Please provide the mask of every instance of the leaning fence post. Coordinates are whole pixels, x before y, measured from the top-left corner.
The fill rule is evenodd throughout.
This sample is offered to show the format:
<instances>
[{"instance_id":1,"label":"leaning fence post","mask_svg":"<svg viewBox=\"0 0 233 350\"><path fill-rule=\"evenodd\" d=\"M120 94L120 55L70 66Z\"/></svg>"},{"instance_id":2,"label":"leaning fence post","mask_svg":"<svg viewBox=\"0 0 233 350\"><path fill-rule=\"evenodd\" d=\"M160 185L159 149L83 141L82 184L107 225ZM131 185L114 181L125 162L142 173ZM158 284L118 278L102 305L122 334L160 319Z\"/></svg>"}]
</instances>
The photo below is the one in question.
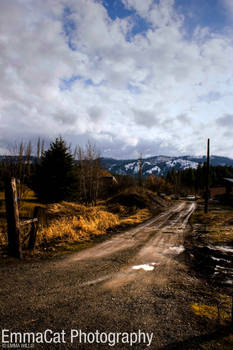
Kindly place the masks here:
<instances>
[{"instance_id":1,"label":"leaning fence post","mask_svg":"<svg viewBox=\"0 0 233 350\"><path fill-rule=\"evenodd\" d=\"M32 223L31 229L29 235L28 249L31 250L33 250L35 246L36 240L36 236L38 227L38 223L39 218L38 218L40 210L40 208L41 207L37 206L34 208L33 219L38 219L36 222L34 220Z\"/></svg>"},{"instance_id":2,"label":"leaning fence post","mask_svg":"<svg viewBox=\"0 0 233 350\"><path fill-rule=\"evenodd\" d=\"M17 197L16 178L8 178L5 182L5 191L6 213L7 220L8 242L8 255L21 259L22 257L22 252L20 238L20 228L19 215Z\"/></svg>"}]
</instances>

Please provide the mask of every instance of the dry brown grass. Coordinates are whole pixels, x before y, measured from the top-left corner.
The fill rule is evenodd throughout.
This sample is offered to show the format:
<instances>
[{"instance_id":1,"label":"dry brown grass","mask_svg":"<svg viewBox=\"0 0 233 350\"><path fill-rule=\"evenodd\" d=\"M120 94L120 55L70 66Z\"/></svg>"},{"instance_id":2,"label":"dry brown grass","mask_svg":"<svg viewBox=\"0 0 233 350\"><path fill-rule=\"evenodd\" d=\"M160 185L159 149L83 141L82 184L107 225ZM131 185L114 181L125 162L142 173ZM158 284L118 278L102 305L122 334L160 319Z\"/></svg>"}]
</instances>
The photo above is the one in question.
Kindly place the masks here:
<instances>
[{"instance_id":1,"label":"dry brown grass","mask_svg":"<svg viewBox=\"0 0 233 350\"><path fill-rule=\"evenodd\" d=\"M141 210L137 210L136 213L126 218L122 218L120 221L120 224L123 225L132 225L141 223L141 222L146 220L150 218L151 216L151 212L147 209L139 209Z\"/></svg>"},{"instance_id":2,"label":"dry brown grass","mask_svg":"<svg viewBox=\"0 0 233 350\"><path fill-rule=\"evenodd\" d=\"M151 216L150 212L146 209L137 210L134 214L128 217L122 217L117 213L112 213L106 210L108 209L102 205L94 207L88 207L79 204L67 202L62 202L62 203L50 205L48 209L48 212L51 217L49 226L40 229L38 233L37 245L59 242L82 242L87 241L94 237L106 234L109 229L115 230L116 228L130 226L139 223L147 219ZM126 212L121 208L124 213Z\"/></svg>"},{"instance_id":3,"label":"dry brown grass","mask_svg":"<svg viewBox=\"0 0 233 350\"><path fill-rule=\"evenodd\" d=\"M198 210L194 212L193 217L192 219L194 223L199 223L209 225L213 225L213 224L217 226L228 225L233 225L233 217L232 210L223 209L221 210L214 211L210 210L206 215L203 211Z\"/></svg>"},{"instance_id":4,"label":"dry brown grass","mask_svg":"<svg viewBox=\"0 0 233 350\"><path fill-rule=\"evenodd\" d=\"M0 246L5 246L7 243L7 229L6 222L5 220L1 218L0 221Z\"/></svg>"},{"instance_id":5,"label":"dry brown grass","mask_svg":"<svg viewBox=\"0 0 233 350\"><path fill-rule=\"evenodd\" d=\"M211 226L213 227L208 228L208 233L206 237L209 241L211 241L215 244L227 244L232 245L233 241L233 226L227 226L219 227L219 229L216 225L216 227Z\"/></svg>"},{"instance_id":6,"label":"dry brown grass","mask_svg":"<svg viewBox=\"0 0 233 350\"><path fill-rule=\"evenodd\" d=\"M204 214L203 211L198 210L193 213L191 221L195 224L204 224L207 232L206 237L207 240L215 244L221 244L225 243L228 244L232 244L233 240L233 219L232 210L228 210L223 208L222 210L212 211L210 210L208 214Z\"/></svg>"},{"instance_id":7,"label":"dry brown grass","mask_svg":"<svg viewBox=\"0 0 233 350\"><path fill-rule=\"evenodd\" d=\"M40 203L39 203L33 191L25 186L22 197L19 201L19 211L20 221L25 220L23 219L31 218L33 215L34 210L35 206L39 206L44 207L46 206ZM0 246L4 246L8 243L7 234L6 211L5 204L5 196L4 191L0 192ZM29 225L21 227L21 233L22 239L23 241L25 237L30 229L30 225ZM18 198L19 200L19 195Z\"/></svg>"},{"instance_id":8,"label":"dry brown grass","mask_svg":"<svg viewBox=\"0 0 233 350\"><path fill-rule=\"evenodd\" d=\"M105 234L108 228L119 225L119 219L117 215L106 211L101 207L86 207L83 205L73 203L61 202L63 203L51 205L48 212L54 215L55 217L48 226L41 229L38 234L37 244L41 244L43 242L63 241L74 242L80 242L88 240L93 236L97 236L103 234Z\"/></svg>"},{"instance_id":9,"label":"dry brown grass","mask_svg":"<svg viewBox=\"0 0 233 350\"><path fill-rule=\"evenodd\" d=\"M132 195L132 191L127 192L131 195L133 201L126 205L117 202L113 202L109 205L102 201L95 207L88 207L84 205L72 202L63 202L49 205L46 207L47 217L40 220L40 224L37 236L37 248L51 246L61 245L65 243L86 242L90 241L94 237L104 235L109 232L112 232L138 224L150 218L152 214L151 210L147 209L150 198L147 198L149 191L143 192L138 192L134 190ZM22 203L20 212L21 216L32 216L34 206L38 204L32 190L26 199ZM7 244L6 225L0 225L0 244L4 245ZM135 198L143 203L144 208L138 207L134 201ZM22 240L27 242L28 229L27 232L22 232Z\"/></svg>"}]
</instances>

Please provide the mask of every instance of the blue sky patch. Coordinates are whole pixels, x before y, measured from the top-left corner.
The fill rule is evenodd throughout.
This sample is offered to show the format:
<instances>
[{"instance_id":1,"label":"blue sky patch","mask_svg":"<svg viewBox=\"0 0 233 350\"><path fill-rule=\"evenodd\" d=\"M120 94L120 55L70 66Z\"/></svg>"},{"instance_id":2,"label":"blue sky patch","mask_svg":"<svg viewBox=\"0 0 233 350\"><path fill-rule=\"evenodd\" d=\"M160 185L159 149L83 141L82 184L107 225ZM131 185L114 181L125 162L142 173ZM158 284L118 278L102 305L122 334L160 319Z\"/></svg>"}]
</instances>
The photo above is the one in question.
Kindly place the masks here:
<instances>
[{"instance_id":1,"label":"blue sky patch","mask_svg":"<svg viewBox=\"0 0 233 350\"><path fill-rule=\"evenodd\" d=\"M60 91L71 90L73 85L75 82L75 81L83 79L81 75L73 75L69 78L64 78L60 80L60 84L59 87Z\"/></svg>"},{"instance_id":2,"label":"blue sky patch","mask_svg":"<svg viewBox=\"0 0 233 350\"><path fill-rule=\"evenodd\" d=\"M134 37L137 34L145 34L148 30L148 29L152 28L152 24L143 18L138 15L135 15L134 18L134 25L132 29L131 33Z\"/></svg>"},{"instance_id":3,"label":"blue sky patch","mask_svg":"<svg viewBox=\"0 0 233 350\"><path fill-rule=\"evenodd\" d=\"M77 80L81 80L85 87L93 86L98 87L104 84L105 81L104 80L99 83L94 83L92 79L90 78L86 79L82 76L80 75L72 75L72 76L68 78L64 78L60 79L60 83L59 87L60 91L64 91L67 90L71 91L74 84Z\"/></svg>"},{"instance_id":4,"label":"blue sky patch","mask_svg":"<svg viewBox=\"0 0 233 350\"><path fill-rule=\"evenodd\" d=\"M85 87L93 86L98 87L102 85L103 85L104 81L105 82L104 80L99 83L94 83L92 79L90 78L85 80L84 79Z\"/></svg>"},{"instance_id":5,"label":"blue sky patch","mask_svg":"<svg viewBox=\"0 0 233 350\"><path fill-rule=\"evenodd\" d=\"M221 94L220 93L215 91L212 91L208 93L209 94L199 96L198 99L200 102L204 102L209 103L219 100L221 98Z\"/></svg>"},{"instance_id":6,"label":"blue sky patch","mask_svg":"<svg viewBox=\"0 0 233 350\"><path fill-rule=\"evenodd\" d=\"M128 34L126 37L126 41L130 41L135 35L140 34L144 35L148 30L148 29L152 27L151 23L137 14L136 10L132 9L127 9L122 2L123 1L117 0L103 0L103 4L107 11L109 16L113 21L117 18L121 18L132 17L129 19L131 19L133 23L132 29Z\"/></svg>"},{"instance_id":7,"label":"blue sky patch","mask_svg":"<svg viewBox=\"0 0 233 350\"><path fill-rule=\"evenodd\" d=\"M62 20L63 24L63 32L67 40L68 45L71 50L74 51L76 50L76 47L73 41L73 35L76 29L77 29L76 24L72 18L71 19L72 12L70 8L69 7L65 7L63 12L63 16Z\"/></svg>"},{"instance_id":8,"label":"blue sky patch","mask_svg":"<svg viewBox=\"0 0 233 350\"><path fill-rule=\"evenodd\" d=\"M141 93L141 91L140 87L131 83L128 83L127 86L128 91L129 91L133 94L137 95Z\"/></svg>"},{"instance_id":9,"label":"blue sky patch","mask_svg":"<svg viewBox=\"0 0 233 350\"><path fill-rule=\"evenodd\" d=\"M110 18L113 20L114 20L117 18L124 18L129 16L136 12L131 10L130 10L125 7L121 0L103 0L102 4L106 9Z\"/></svg>"},{"instance_id":10,"label":"blue sky patch","mask_svg":"<svg viewBox=\"0 0 233 350\"><path fill-rule=\"evenodd\" d=\"M186 1L182 0L175 0L175 7L176 11L184 16L184 23L185 29L188 34L191 38L194 31L197 26L204 27L209 27L212 32L221 32L227 23L226 13L221 1L217 0L190 0Z\"/></svg>"},{"instance_id":11,"label":"blue sky patch","mask_svg":"<svg viewBox=\"0 0 233 350\"><path fill-rule=\"evenodd\" d=\"M223 5L223 0L219 1L220 0L175 0L175 4L174 6L176 11L184 16L184 28L187 34L187 38L191 38L195 29L197 26L204 27L209 27L212 32L219 32L223 31L226 25L228 24L226 11ZM121 0L104 0L101 2L106 9L108 14L111 19L131 17L135 23L131 32L128 36L127 40L139 33L144 34L151 26L151 24L137 14L136 10L126 8ZM158 0L154 0L154 3L158 3Z\"/></svg>"}]
</instances>

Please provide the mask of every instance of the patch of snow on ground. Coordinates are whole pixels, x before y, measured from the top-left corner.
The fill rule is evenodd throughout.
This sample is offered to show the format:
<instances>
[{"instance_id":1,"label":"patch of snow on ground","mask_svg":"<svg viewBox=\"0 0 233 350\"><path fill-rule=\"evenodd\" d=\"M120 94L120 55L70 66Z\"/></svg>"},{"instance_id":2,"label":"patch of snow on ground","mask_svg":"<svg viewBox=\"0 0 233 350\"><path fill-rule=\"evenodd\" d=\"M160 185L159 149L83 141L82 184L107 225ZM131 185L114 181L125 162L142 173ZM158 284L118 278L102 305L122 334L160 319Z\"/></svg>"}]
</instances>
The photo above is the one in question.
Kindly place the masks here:
<instances>
[{"instance_id":1,"label":"patch of snow on ground","mask_svg":"<svg viewBox=\"0 0 233 350\"><path fill-rule=\"evenodd\" d=\"M142 269L146 271L150 271L154 270L154 266L157 265L159 265L159 263L148 263L150 264L145 264L132 266L132 270L133 269L137 270Z\"/></svg>"},{"instance_id":2,"label":"patch of snow on ground","mask_svg":"<svg viewBox=\"0 0 233 350\"><path fill-rule=\"evenodd\" d=\"M218 261L222 260L223 259L213 257L212 255L211 257L212 259Z\"/></svg>"},{"instance_id":3,"label":"patch of snow on ground","mask_svg":"<svg viewBox=\"0 0 233 350\"><path fill-rule=\"evenodd\" d=\"M229 260L222 258L218 258L211 256L212 259L218 261L222 261L220 260L228 262Z\"/></svg>"},{"instance_id":4,"label":"patch of snow on ground","mask_svg":"<svg viewBox=\"0 0 233 350\"><path fill-rule=\"evenodd\" d=\"M223 252L232 253L233 253L233 248L232 248L228 246L213 246L209 245L208 248L212 250L219 250Z\"/></svg>"},{"instance_id":5,"label":"patch of snow on ground","mask_svg":"<svg viewBox=\"0 0 233 350\"><path fill-rule=\"evenodd\" d=\"M232 248L228 246L215 246L217 249L225 252L232 252L233 254L233 248Z\"/></svg>"},{"instance_id":6,"label":"patch of snow on ground","mask_svg":"<svg viewBox=\"0 0 233 350\"><path fill-rule=\"evenodd\" d=\"M233 284L233 281L232 280L228 280L224 282L227 284Z\"/></svg>"},{"instance_id":7,"label":"patch of snow on ground","mask_svg":"<svg viewBox=\"0 0 233 350\"><path fill-rule=\"evenodd\" d=\"M233 273L233 269L228 267L217 265L216 264L215 270L219 271L217 270L224 270L222 271L220 272L222 273L228 274L232 275Z\"/></svg>"}]
</instances>

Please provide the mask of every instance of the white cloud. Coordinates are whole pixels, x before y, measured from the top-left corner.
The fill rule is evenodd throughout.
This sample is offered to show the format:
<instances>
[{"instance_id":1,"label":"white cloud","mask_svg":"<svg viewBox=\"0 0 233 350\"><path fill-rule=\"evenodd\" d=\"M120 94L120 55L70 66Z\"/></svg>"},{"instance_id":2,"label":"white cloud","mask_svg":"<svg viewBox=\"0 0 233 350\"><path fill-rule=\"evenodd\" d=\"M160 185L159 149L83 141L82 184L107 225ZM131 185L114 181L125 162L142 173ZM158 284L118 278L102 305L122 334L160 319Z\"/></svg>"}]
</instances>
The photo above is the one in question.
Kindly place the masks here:
<instances>
[{"instance_id":1,"label":"white cloud","mask_svg":"<svg viewBox=\"0 0 233 350\"><path fill-rule=\"evenodd\" d=\"M221 3L225 6L226 12L229 13L227 14L231 16L231 19L233 19L233 4L232 0L222 0Z\"/></svg>"},{"instance_id":2,"label":"white cloud","mask_svg":"<svg viewBox=\"0 0 233 350\"><path fill-rule=\"evenodd\" d=\"M153 0L142 0L144 1L138 0L123 0L122 2L124 3L125 7L127 7L129 9L135 9L139 15L143 16L141 17L145 17L148 15L148 11L151 9L153 2Z\"/></svg>"},{"instance_id":3,"label":"white cloud","mask_svg":"<svg viewBox=\"0 0 233 350\"><path fill-rule=\"evenodd\" d=\"M220 126L228 128L228 129L233 127L233 116L232 114L230 115L225 115L217 119L217 124Z\"/></svg>"},{"instance_id":4,"label":"white cloud","mask_svg":"<svg viewBox=\"0 0 233 350\"><path fill-rule=\"evenodd\" d=\"M108 155L119 156L122 148L124 157L129 157L143 150L148 154L159 153L189 152L203 153L201 141L213 136L217 152L224 153L221 145L225 136L215 129L219 117L231 114L233 107L231 91L233 87L233 50L230 36L211 32L209 27L197 27L191 40L184 37L185 30L183 17L175 12L173 0L163 0L158 3L151 1L124 0L126 7L133 9L152 26L146 33L133 36L131 31L134 25L134 17L112 20L101 3L93 0L3 0L0 4L0 72L1 76L0 95L0 117L3 140L38 134L53 138L60 133L72 140L89 138L98 142L104 151L104 143L110 151ZM66 80L61 90L61 81ZM230 150L228 155L233 156Z\"/></svg>"}]
</instances>

